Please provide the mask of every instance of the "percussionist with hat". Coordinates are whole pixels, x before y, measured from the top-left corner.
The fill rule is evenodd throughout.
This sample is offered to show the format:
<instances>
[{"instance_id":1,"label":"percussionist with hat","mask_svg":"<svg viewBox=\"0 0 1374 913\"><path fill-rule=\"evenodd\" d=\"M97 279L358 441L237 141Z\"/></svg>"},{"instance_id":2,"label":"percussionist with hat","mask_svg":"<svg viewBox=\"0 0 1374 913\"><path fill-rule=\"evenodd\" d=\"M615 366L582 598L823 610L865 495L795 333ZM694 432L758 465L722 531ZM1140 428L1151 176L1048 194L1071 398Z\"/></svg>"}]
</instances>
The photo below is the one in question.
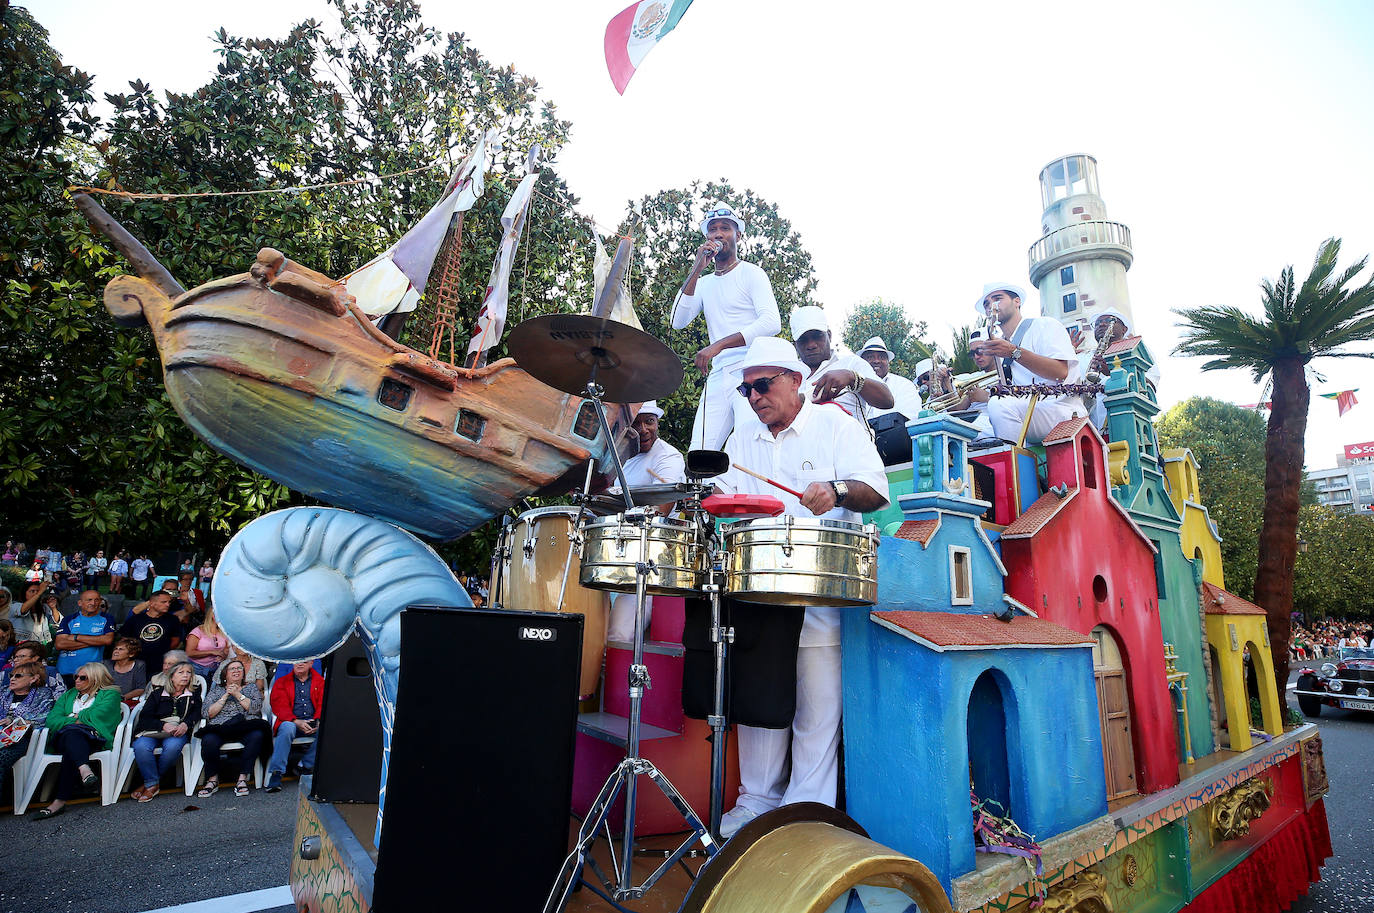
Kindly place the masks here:
<instances>
[{"instance_id":1,"label":"percussionist with hat","mask_svg":"<svg viewBox=\"0 0 1374 913\"><path fill-rule=\"evenodd\" d=\"M738 417L748 411L733 392L732 377L747 346L757 338L776 335L781 329L780 314L768 277L758 265L738 259L738 246L745 232L745 223L729 205L717 204L699 224L706 241L702 244L670 315L673 329L685 329L701 312L705 314L709 343L695 354L695 366L707 376L693 424L691 448L720 449ZM701 275L708 261L714 263L713 273Z\"/></svg>"},{"instance_id":2,"label":"percussionist with hat","mask_svg":"<svg viewBox=\"0 0 1374 913\"><path fill-rule=\"evenodd\" d=\"M737 368L743 373L738 396L750 406L749 414L741 418L725 447L733 467L716 481L720 491L777 496L791 516L860 522L862 513L880 509L888 503L888 483L882 462L870 439L854 434L853 419L835 405L815 403L805 393L811 370L784 339L764 337L753 341ZM842 706L839 608L751 606L749 612L734 613L738 641L745 638L739 626L771 609L783 609L786 622L757 634L762 639L788 640L786 646L796 645L795 679L779 677L782 701L795 700L795 714L783 729L737 725L742 790L736 806L722 818L721 834L728 837L753 817L785 804L812 800L834 806L837 788L837 756ZM801 493L800 499L735 468L743 466ZM748 656L735 653L735 677ZM780 662L780 676L789 676L790 667Z\"/></svg>"}]
</instances>

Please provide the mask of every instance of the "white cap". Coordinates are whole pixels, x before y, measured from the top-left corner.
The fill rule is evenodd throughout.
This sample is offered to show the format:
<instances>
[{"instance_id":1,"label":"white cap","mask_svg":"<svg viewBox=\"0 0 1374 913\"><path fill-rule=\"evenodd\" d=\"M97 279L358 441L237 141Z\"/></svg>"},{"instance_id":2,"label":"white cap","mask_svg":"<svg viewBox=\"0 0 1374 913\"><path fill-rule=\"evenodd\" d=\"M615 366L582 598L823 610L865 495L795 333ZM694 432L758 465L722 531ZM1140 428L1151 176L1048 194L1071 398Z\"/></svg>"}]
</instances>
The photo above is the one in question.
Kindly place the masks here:
<instances>
[{"instance_id":1,"label":"white cap","mask_svg":"<svg viewBox=\"0 0 1374 913\"><path fill-rule=\"evenodd\" d=\"M969 338L971 344L973 341L982 340L984 337L984 330L981 328L975 328L970 331Z\"/></svg>"},{"instance_id":2,"label":"white cap","mask_svg":"<svg viewBox=\"0 0 1374 913\"><path fill-rule=\"evenodd\" d=\"M930 372L933 366L932 358L926 358L918 362L913 372L913 379L919 379L921 375Z\"/></svg>"},{"instance_id":3,"label":"white cap","mask_svg":"<svg viewBox=\"0 0 1374 913\"><path fill-rule=\"evenodd\" d=\"M739 233L743 235L746 230L745 223L734 211L730 206L722 202L717 202L713 208L706 213L700 225L700 229L703 235L709 235L709 222L719 219L727 219L734 223Z\"/></svg>"},{"instance_id":4,"label":"white cap","mask_svg":"<svg viewBox=\"0 0 1374 913\"><path fill-rule=\"evenodd\" d=\"M869 351L881 351L885 353L889 359L896 358L895 353L886 347L885 343L880 336L874 336L868 340L860 351L859 355Z\"/></svg>"},{"instance_id":5,"label":"white cap","mask_svg":"<svg viewBox=\"0 0 1374 913\"><path fill-rule=\"evenodd\" d=\"M976 311L981 315L985 315L984 301L987 296L997 291L1005 291L1025 302L1025 293L1023 289L1014 283L1000 282L986 284L975 305Z\"/></svg>"},{"instance_id":6,"label":"white cap","mask_svg":"<svg viewBox=\"0 0 1374 913\"><path fill-rule=\"evenodd\" d=\"M651 400L641 405L637 415L651 415L660 418L664 416L664 410L657 405L656 401Z\"/></svg>"},{"instance_id":7,"label":"white cap","mask_svg":"<svg viewBox=\"0 0 1374 913\"><path fill-rule=\"evenodd\" d=\"M731 373L742 375L747 369L762 367L771 367L796 372L806 377L809 372L805 365L798 359L794 345L786 340L776 337L757 337L750 345L743 359L733 368Z\"/></svg>"},{"instance_id":8,"label":"white cap","mask_svg":"<svg viewBox=\"0 0 1374 913\"><path fill-rule=\"evenodd\" d=\"M1131 331L1130 323L1120 311L1112 307L1107 307L1096 312L1092 317L1092 325L1095 330L1098 321L1105 317L1114 317L1122 326L1126 335L1129 335Z\"/></svg>"},{"instance_id":9,"label":"white cap","mask_svg":"<svg viewBox=\"0 0 1374 913\"><path fill-rule=\"evenodd\" d=\"M793 339L798 340L807 332L814 330L829 332L829 325L823 310L816 306L801 306L793 309L790 316L790 328Z\"/></svg>"}]
</instances>

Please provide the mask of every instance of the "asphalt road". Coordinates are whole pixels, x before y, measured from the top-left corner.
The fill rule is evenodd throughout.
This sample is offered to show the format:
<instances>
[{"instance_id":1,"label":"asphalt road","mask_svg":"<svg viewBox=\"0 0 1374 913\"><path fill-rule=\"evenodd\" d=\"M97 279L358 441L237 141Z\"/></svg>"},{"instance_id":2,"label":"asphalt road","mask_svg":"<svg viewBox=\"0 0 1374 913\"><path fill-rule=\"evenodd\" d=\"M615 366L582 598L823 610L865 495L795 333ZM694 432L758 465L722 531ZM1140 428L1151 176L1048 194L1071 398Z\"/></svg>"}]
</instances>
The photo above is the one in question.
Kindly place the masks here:
<instances>
[{"instance_id":1,"label":"asphalt road","mask_svg":"<svg viewBox=\"0 0 1374 913\"><path fill-rule=\"evenodd\" d=\"M158 798L143 805L125 798L109 807L95 803L68 806L62 815L41 823L7 814L0 815L4 852L0 885L0 911L30 913L134 913L287 884L298 793L296 781L288 781L280 793L270 795L256 789L245 799L236 798L230 788L208 799L188 798L181 792L164 790Z\"/></svg>"},{"instance_id":2,"label":"asphalt road","mask_svg":"<svg viewBox=\"0 0 1374 913\"><path fill-rule=\"evenodd\" d=\"M1371 837L1374 833L1374 804L1369 800L1370 776L1374 763L1374 715L1323 707L1321 717L1315 720L1321 733L1330 791L1325 803L1334 854L1324 867L1321 880L1312 886L1310 894L1298 900L1290 909L1291 913L1367 913L1374 908L1374 868L1370 865ZM1296 700L1289 692L1289 704L1296 710ZM1296 672L1289 680L1296 682Z\"/></svg>"},{"instance_id":3,"label":"asphalt road","mask_svg":"<svg viewBox=\"0 0 1374 913\"><path fill-rule=\"evenodd\" d=\"M255 789L247 799L236 799L228 789L205 801L166 791L152 802L141 805L126 798L105 809L94 803L69 806L67 813L46 823L0 815L5 877L0 878L0 910L28 913L134 913L276 887L287 883L298 784L291 780L279 794L269 795ZM1374 805L1368 798L1371 765L1374 761L1374 716L1324 708L1319 721L1331 789L1327 809L1334 853L1309 895L1295 902L1290 913L1367 913L1374 908L1374 870L1369 861L1374 822ZM286 905L264 913L291 913Z\"/></svg>"}]
</instances>

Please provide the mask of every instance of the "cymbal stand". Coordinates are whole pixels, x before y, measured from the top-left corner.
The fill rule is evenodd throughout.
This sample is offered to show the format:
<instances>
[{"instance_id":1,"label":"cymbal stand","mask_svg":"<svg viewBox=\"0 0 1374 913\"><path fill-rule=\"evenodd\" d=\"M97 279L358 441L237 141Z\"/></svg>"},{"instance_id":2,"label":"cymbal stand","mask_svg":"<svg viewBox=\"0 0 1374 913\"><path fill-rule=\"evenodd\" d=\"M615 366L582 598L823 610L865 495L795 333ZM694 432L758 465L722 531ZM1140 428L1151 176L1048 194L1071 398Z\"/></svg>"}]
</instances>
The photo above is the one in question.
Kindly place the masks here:
<instances>
[{"instance_id":1,"label":"cymbal stand","mask_svg":"<svg viewBox=\"0 0 1374 913\"><path fill-rule=\"evenodd\" d=\"M635 507L617 452L612 445L611 455L628 505L623 520L639 528L640 560L636 564L636 608L633 660L628 673L630 704L626 755L603 786L579 829L577 844L564 863L544 907L544 913L557 913L564 910L577 884L584 883L618 910L624 910L618 902L641 898L665 873L682 859L698 839L711 856L719 850L718 842L666 776L648 759L640 757L640 737L643 695L651 683L648 669L644 662L644 631L648 576L657 571L652 562L647 560L651 522L657 511L649 507ZM647 776L677 810L692 832L640 886L633 883L634 839L638 777ZM588 853L610 813L613 802L624 791L625 821L616 882L605 878ZM587 384L588 399L593 402L608 442L612 443L599 388L594 381ZM609 894L582 878L583 867L590 864Z\"/></svg>"}]
</instances>

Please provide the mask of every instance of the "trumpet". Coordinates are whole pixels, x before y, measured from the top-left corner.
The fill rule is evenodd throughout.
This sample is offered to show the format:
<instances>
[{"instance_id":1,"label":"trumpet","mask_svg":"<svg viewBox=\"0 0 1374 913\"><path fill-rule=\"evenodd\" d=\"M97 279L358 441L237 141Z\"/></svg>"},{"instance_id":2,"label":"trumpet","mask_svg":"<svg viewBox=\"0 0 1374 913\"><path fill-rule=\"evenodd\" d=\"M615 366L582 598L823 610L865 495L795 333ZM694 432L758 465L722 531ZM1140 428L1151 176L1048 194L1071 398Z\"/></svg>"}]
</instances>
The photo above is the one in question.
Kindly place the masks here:
<instances>
[{"instance_id":1,"label":"trumpet","mask_svg":"<svg viewBox=\"0 0 1374 913\"><path fill-rule=\"evenodd\" d=\"M1000 373L994 370L959 375L954 378L951 392L931 397L923 408L938 412L947 411L958 404L970 390L977 388L990 389L1001 383Z\"/></svg>"}]
</instances>

